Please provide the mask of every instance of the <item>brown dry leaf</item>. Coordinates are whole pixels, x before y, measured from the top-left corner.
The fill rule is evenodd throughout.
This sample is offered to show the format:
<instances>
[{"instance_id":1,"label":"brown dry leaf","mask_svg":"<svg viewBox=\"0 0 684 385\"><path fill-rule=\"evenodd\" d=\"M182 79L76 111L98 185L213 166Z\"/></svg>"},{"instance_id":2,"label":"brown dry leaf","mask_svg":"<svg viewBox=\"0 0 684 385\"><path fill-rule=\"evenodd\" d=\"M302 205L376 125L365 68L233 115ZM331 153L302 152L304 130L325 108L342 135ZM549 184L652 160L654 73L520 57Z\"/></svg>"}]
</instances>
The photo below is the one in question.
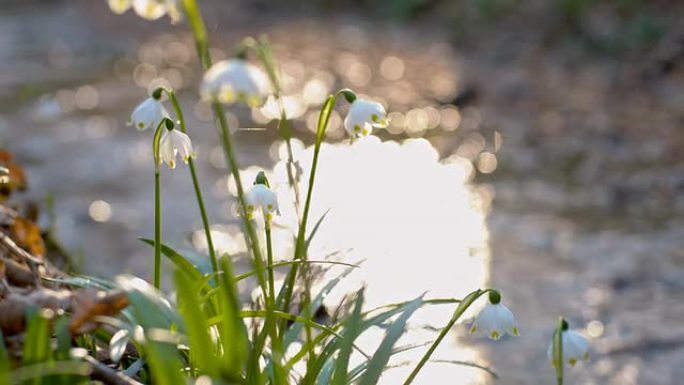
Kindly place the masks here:
<instances>
[{"instance_id":1,"label":"brown dry leaf","mask_svg":"<svg viewBox=\"0 0 684 385\"><path fill-rule=\"evenodd\" d=\"M0 302L0 329L4 335L14 335L23 332L25 328L25 317L27 309L32 306L49 309L56 311L63 310L67 310L71 306L73 293L67 290L62 290L58 291L47 289L41 289L34 291L27 295L16 293L12 293Z\"/></svg>"},{"instance_id":2,"label":"brown dry leaf","mask_svg":"<svg viewBox=\"0 0 684 385\"><path fill-rule=\"evenodd\" d=\"M94 326L93 319L97 316L114 316L127 306L129 302L125 292L121 291L117 291L107 292L95 289L85 289L76 293L72 307L73 313L70 324L70 329L73 334L83 333L87 329Z\"/></svg>"},{"instance_id":3,"label":"brown dry leaf","mask_svg":"<svg viewBox=\"0 0 684 385\"><path fill-rule=\"evenodd\" d=\"M13 191L24 191L27 187L27 181L24 170L18 164L14 163L11 153L4 150L0 150L0 167L6 168L6 175L4 178L0 174L0 200L6 200Z\"/></svg>"},{"instance_id":4,"label":"brown dry leaf","mask_svg":"<svg viewBox=\"0 0 684 385\"><path fill-rule=\"evenodd\" d=\"M46 250L45 244L42 238L39 226L30 220L20 217L16 217L14 221L10 226L10 230L12 234L12 237L19 246L41 260L45 256Z\"/></svg>"}]
</instances>

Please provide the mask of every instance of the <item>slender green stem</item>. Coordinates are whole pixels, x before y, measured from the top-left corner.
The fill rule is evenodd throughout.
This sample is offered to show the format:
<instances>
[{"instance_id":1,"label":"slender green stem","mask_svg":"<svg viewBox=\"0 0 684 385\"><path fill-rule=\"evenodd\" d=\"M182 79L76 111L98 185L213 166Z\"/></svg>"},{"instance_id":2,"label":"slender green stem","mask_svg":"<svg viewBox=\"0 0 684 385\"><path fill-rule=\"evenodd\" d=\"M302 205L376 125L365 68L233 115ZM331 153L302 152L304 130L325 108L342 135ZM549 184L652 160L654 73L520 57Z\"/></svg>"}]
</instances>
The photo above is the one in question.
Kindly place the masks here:
<instances>
[{"instance_id":1,"label":"slender green stem","mask_svg":"<svg viewBox=\"0 0 684 385\"><path fill-rule=\"evenodd\" d=\"M560 317L558 324L553 336L553 346L552 350L553 356L553 364L555 368L557 381L557 385L563 385L564 370L563 365L563 357L562 338L562 334L567 321L562 317Z\"/></svg>"},{"instance_id":2,"label":"slender green stem","mask_svg":"<svg viewBox=\"0 0 684 385\"><path fill-rule=\"evenodd\" d=\"M161 209L160 186L160 171L158 166L155 171L155 222L154 235L155 239L154 248L154 287L158 289L160 288L161 280L161 241L162 243L161 234Z\"/></svg>"},{"instance_id":3,"label":"slender green stem","mask_svg":"<svg viewBox=\"0 0 684 385\"><path fill-rule=\"evenodd\" d=\"M348 90L340 90L334 95L330 95L324 104L319 117L316 140L313 157L304 209L300 223L296 243L294 255L294 260L305 258L306 234L306 227L308 219L312 197L320 150L333 108L340 96L344 94ZM289 272L281 289L278 300L279 304L282 303L280 307L282 311L288 312L291 303L295 280L297 275L298 265L295 264Z\"/></svg>"},{"instance_id":4,"label":"slender green stem","mask_svg":"<svg viewBox=\"0 0 684 385\"><path fill-rule=\"evenodd\" d=\"M218 262L211 232L211 228L205 206L200 184L199 183L195 166L194 161L191 156L188 160L188 164L197 201L204 229L209 255L214 273L218 273ZM179 127L182 132L187 134L187 128L182 110L175 94L173 91L166 89L165 90L170 99L179 121Z\"/></svg>"},{"instance_id":5,"label":"slender green stem","mask_svg":"<svg viewBox=\"0 0 684 385\"><path fill-rule=\"evenodd\" d=\"M265 214L265 231L267 246L267 255L269 290L269 300L275 303L275 287L273 254L272 247L272 242L270 220L268 217L269 214Z\"/></svg>"},{"instance_id":6,"label":"slender green stem","mask_svg":"<svg viewBox=\"0 0 684 385\"><path fill-rule=\"evenodd\" d=\"M160 192L161 188L160 183L160 161L159 144L161 139L162 133L165 128L166 119L163 119L158 125L153 138L153 155L155 171L154 185L155 195L155 219L154 236L155 240L154 245L154 287L159 289L161 284L161 247L162 243L161 226L161 196Z\"/></svg>"},{"instance_id":7,"label":"slender green stem","mask_svg":"<svg viewBox=\"0 0 684 385\"><path fill-rule=\"evenodd\" d=\"M466 310L482 295L490 291L490 289L482 290L479 289L467 295L459 304L450 320L444 328L443 328L438 336L405 381L404 385L411 384L426 363L427 363L431 356L454 325Z\"/></svg>"},{"instance_id":8,"label":"slender green stem","mask_svg":"<svg viewBox=\"0 0 684 385\"><path fill-rule=\"evenodd\" d=\"M265 279L262 268L263 263L257 235L247 214L243 186L241 179L227 120L225 116L223 108L219 102L212 102L212 109L217 120L219 132L222 142L224 153L227 163L236 183L239 208L245 229L247 242L252 252L255 266L259 271L257 278L265 297L267 295ZM183 5L194 35L198 55L204 70L208 70L212 63L208 48L206 27L205 26L199 9L195 0L183 0Z\"/></svg>"}]
</instances>

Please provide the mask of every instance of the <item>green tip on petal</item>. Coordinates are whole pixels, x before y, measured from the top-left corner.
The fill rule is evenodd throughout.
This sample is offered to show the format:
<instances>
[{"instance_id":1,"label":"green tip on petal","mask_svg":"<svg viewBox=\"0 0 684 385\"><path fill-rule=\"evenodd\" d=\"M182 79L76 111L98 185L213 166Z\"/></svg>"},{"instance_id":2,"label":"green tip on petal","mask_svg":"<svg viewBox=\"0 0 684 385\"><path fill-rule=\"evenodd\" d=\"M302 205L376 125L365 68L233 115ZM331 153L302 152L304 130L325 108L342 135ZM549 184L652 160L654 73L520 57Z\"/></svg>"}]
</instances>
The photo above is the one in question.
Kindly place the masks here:
<instances>
[{"instance_id":1,"label":"green tip on petal","mask_svg":"<svg viewBox=\"0 0 684 385\"><path fill-rule=\"evenodd\" d=\"M517 336L515 337L519 336L519 329L516 327L514 327L512 331L513 332L513 336Z\"/></svg>"},{"instance_id":2,"label":"green tip on petal","mask_svg":"<svg viewBox=\"0 0 684 385\"><path fill-rule=\"evenodd\" d=\"M498 340L500 337L500 333L499 335L498 331L492 331L490 335L490 337L494 340Z\"/></svg>"},{"instance_id":3,"label":"green tip on petal","mask_svg":"<svg viewBox=\"0 0 684 385\"><path fill-rule=\"evenodd\" d=\"M474 325L471 327L469 332L472 334L474 334L477 330L477 326Z\"/></svg>"}]
</instances>

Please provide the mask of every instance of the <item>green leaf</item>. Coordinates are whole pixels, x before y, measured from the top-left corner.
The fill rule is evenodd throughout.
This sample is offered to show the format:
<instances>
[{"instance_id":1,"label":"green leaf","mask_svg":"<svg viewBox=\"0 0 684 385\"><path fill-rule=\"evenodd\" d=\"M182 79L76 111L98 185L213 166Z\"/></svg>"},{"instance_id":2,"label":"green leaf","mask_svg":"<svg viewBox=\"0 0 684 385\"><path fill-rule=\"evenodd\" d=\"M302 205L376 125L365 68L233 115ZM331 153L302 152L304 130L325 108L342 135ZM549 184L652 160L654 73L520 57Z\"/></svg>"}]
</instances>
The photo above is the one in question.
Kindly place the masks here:
<instances>
[{"instance_id":1,"label":"green leaf","mask_svg":"<svg viewBox=\"0 0 684 385\"><path fill-rule=\"evenodd\" d=\"M155 383L169 385L185 385L186 381L180 369L186 365L181 362L177 347L177 343L168 337L175 334L171 330L172 326L180 324L180 319L163 296L149 284L141 279L132 276L122 275L115 278L118 285L127 293L135 319L143 329L145 337L143 341L139 341L143 348L146 360L149 365Z\"/></svg>"},{"instance_id":2,"label":"green leaf","mask_svg":"<svg viewBox=\"0 0 684 385\"><path fill-rule=\"evenodd\" d=\"M196 284L189 280L185 274L176 269L175 274L175 278L178 300L178 309L184 321L185 332L189 339L190 351L190 359L194 366L198 369L200 374L207 374L213 377L218 376L220 364L215 355L215 348L213 343L209 334L210 329L208 325L206 316L201 306L198 295L199 290Z\"/></svg>"},{"instance_id":3,"label":"green leaf","mask_svg":"<svg viewBox=\"0 0 684 385\"><path fill-rule=\"evenodd\" d=\"M344 330L339 352L336 362L334 374L332 380L331 385L343 385L347 384L349 360L352 352L353 343L360 333L362 325L362 307L364 299L363 290L361 290L357 295L352 313L349 318L349 322Z\"/></svg>"},{"instance_id":4,"label":"green leaf","mask_svg":"<svg viewBox=\"0 0 684 385\"><path fill-rule=\"evenodd\" d=\"M28 323L25 338L22 363L25 365L40 363L49 360L50 356L50 340L49 321L50 315L48 310L38 310L34 308L27 312Z\"/></svg>"},{"instance_id":5,"label":"green leaf","mask_svg":"<svg viewBox=\"0 0 684 385\"><path fill-rule=\"evenodd\" d=\"M330 211L330 209L329 209L325 211L325 212L319 219L314 226L305 243L306 249L308 249L312 241L320 226Z\"/></svg>"},{"instance_id":6,"label":"green leaf","mask_svg":"<svg viewBox=\"0 0 684 385\"><path fill-rule=\"evenodd\" d=\"M420 306L422 302L422 297L418 297L409 303L404 311L391 325L387 331L385 337L378 348L370 361L364 374L360 380L359 385L373 385L377 383L382 373L387 365L392 354L393 347L404 332L408 320L412 315Z\"/></svg>"},{"instance_id":7,"label":"green leaf","mask_svg":"<svg viewBox=\"0 0 684 385\"><path fill-rule=\"evenodd\" d=\"M174 263L179 270L188 275L188 277L194 281L202 280L203 276L201 270L182 255L170 247L162 243L161 248L162 253ZM154 247L155 241L150 239L138 238L142 241Z\"/></svg>"},{"instance_id":8,"label":"green leaf","mask_svg":"<svg viewBox=\"0 0 684 385\"><path fill-rule=\"evenodd\" d=\"M10 376L11 372L10 361L10 357L4 342L4 338L1 328L0 330L0 385L10 385Z\"/></svg>"},{"instance_id":9,"label":"green leaf","mask_svg":"<svg viewBox=\"0 0 684 385\"><path fill-rule=\"evenodd\" d=\"M239 294L233 278L232 264L225 258L223 258L220 262L222 273L219 282L219 304L221 320L219 327L220 338L223 349L224 359L224 364L230 372L240 373L245 365L249 348L249 343L247 331L240 315L240 309Z\"/></svg>"}]
</instances>

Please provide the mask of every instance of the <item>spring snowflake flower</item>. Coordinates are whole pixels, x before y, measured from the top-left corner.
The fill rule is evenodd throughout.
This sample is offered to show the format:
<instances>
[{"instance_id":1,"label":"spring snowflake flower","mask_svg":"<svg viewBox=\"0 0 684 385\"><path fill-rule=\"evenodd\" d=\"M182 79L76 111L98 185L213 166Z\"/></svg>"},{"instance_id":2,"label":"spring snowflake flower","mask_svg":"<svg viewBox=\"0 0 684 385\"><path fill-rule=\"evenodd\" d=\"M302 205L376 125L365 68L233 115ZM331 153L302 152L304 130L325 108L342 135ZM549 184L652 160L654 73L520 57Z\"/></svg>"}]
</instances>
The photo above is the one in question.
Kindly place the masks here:
<instances>
[{"instance_id":1,"label":"spring snowflake flower","mask_svg":"<svg viewBox=\"0 0 684 385\"><path fill-rule=\"evenodd\" d=\"M262 105L264 100L269 92L269 83L267 75L259 68L241 59L231 59L216 63L204 75L201 87L201 93L203 98L213 100L217 100L226 104L232 104L237 102L241 102L253 107Z\"/></svg>"},{"instance_id":2,"label":"spring snowflake flower","mask_svg":"<svg viewBox=\"0 0 684 385\"><path fill-rule=\"evenodd\" d=\"M344 121L344 126L347 132L353 137L367 136L371 133L374 127L386 127L388 122L386 110L380 103L359 98L357 98L351 105L349 112Z\"/></svg>"},{"instance_id":3,"label":"spring snowflake flower","mask_svg":"<svg viewBox=\"0 0 684 385\"><path fill-rule=\"evenodd\" d=\"M108 0L108 4L113 13L119 14L122 14L126 12L131 6L131 0Z\"/></svg>"},{"instance_id":4,"label":"spring snowflake flower","mask_svg":"<svg viewBox=\"0 0 684 385\"><path fill-rule=\"evenodd\" d=\"M165 131L162 136L159 143L159 162L165 162L170 169L174 169L176 165L176 155L180 152L181 157L186 164L190 158L195 158L196 156L189 137L184 133L179 130L171 128Z\"/></svg>"},{"instance_id":5,"label":"spring snowflake flower","mask_svg":"<svg viewBox=\"0 0 684 385\"><path fill-rule=\"evenodd\" d=\"M145 100L136 107L132 113L128 124L134 124L139 131L145 130L151 127L154 129L160 124L162 120L170 116L162 104L159 98L152 96Z\"/></svg>"},{"instance_id":6,"label":"spring snowflake flower","mask_svg":"<svg viewBox=\"0 0 684 385\"><path fill-rule=\"evenodd\" d=\"M279 213L279 210L277 196L267 185L259 183L255 183L247 193L245 196L247 207L247 211L250 215L257 210L261 209L265 216L269 217L274 213Z\"/></svg>"},{"instance_id":7,"label":"spring snowflake flower","mask_svg":"<svg viewBox=\"0 0 684 385\"><path fill-rule=\"evenodd\" d=\"M518 325L512 312L505 306L500 303L500 294L497 292L490 292L490 302L480 311L470 329L470 333L474 333L480 331L488 336L491 340L497 340L507 333L513 336L518 336L519 332Z\"/></svg>"},{"instance_id":8,"label":"spring snowflake flower","mask_svg":"<svg viewBox=\"0 0 684 385\"><path fill-rule=\"evenodd\" d=\"M181 8L179 2L181 0L108 0L108 4L111 10L117 14L122 14L132 7L136 14L145 19L150 20L156 20L167 14L168 14L174 24L182 18Z\"/></svg>"},{"instance_id":9,"label":"spring snowflake flower","mask_svg":"<svg viewBox=\"0 0 684 385\"><path fill-rule=\"evenodd\" d=\"M574 366L578 361L582 360L587 361L589 358L589 344L586 338L577 332L572 330L563 330L561 335L562 355L563 360L568 363L569 366ZM548 358L553 362L553 340L548 348L547 353Z\"/></svg>"}]
</instances>

